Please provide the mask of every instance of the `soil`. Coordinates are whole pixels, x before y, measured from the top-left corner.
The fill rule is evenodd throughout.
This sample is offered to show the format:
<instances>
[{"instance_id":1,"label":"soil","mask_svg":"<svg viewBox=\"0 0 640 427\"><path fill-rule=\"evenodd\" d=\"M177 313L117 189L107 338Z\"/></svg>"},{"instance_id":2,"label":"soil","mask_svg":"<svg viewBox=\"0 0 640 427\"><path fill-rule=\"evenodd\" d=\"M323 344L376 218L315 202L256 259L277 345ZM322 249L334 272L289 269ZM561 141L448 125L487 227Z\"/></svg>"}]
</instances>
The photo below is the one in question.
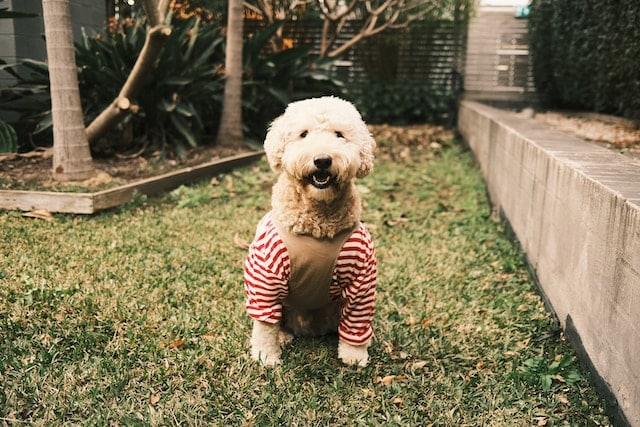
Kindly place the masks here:
<instances>
[{"instance_id":1,"label":"soil","mask_svg":"<svg viewBox=\"0 0 640 427\"><path fill-rule=\"evenodd\" d=\"M96 176L86 181L66 183L61 183L54 180L51 173L52 165L52 149L44 149L22 154L0 155L0 190L25 190L91 192L110 188L184 168L248 151L224 149L213 147L199 147L189 152L184 159L174 158L162 158L158 152L150 156L95 158L94 163L97 170ZM381 158L385 158L400 161L410 156L413 149L425 149L437 150L454 138L454 132L441 126L423 125L397 127L385 125L369 126L379 144L377 155Z\"/></svg>"},{"instance_id":2,"label":"soil","mask_svg":"<svg viewBox=\"0 0 640 427\"><path fill-rule=\"evenodd\" d=\"M93 159L98 175L88 181L66 184L55 181L51 176L52 162L52 153L50 148L23 154L0 155L0 189L21 189L57 191L95 191L120 185L240 153L248 150L233 150L214 147L201 147L191 151L184 159L162 157L159 152L148 156L102 158ZM539 120L556 129L610 149L632 158L640 164L640 131L636 123L615 117L598 114L575 112L545 112L535 114L531 111L524 110L520 115ZM412 148L421 147L437 150L453 137L453 132L438 126L424 125L396 127L382 125L369 127L377 141L382 142L379 146L378 155L385 158L398 159L409 156Z\"/></svg>"},{"instance_id":3,"label":"soil","mask_svg":"<svg viewBox=\"0 0 640 427\"><path fill-rule=\"evenodd\" d=\"M537 113L533 116L533 112L524 110L521 115L529 115L553 128L617 152L640 163L640 133L639 124L631 120L618 117L588 112L552 111Z\"/></svg>"},{"instance_id":4,"label":"soil","mask_svg":"<svg viewBox=\"0 0 640 427\"><path fill-rule=\"evenodd\" d=\"M143 179L152 177L191 166L197 165L249 151L248 150L213 147L199 147L190 151L184 158L163 157L159 151L145 157L141 155L132 157L122 156L106 158L93 158L94 164L97 171L95 177L85 181L78 182L62 183L55 180L52 175L52 149L48 148L21 154L0 155L0 190L82 191L96 191L114 187Z\"/></svg>"}]
</instances>

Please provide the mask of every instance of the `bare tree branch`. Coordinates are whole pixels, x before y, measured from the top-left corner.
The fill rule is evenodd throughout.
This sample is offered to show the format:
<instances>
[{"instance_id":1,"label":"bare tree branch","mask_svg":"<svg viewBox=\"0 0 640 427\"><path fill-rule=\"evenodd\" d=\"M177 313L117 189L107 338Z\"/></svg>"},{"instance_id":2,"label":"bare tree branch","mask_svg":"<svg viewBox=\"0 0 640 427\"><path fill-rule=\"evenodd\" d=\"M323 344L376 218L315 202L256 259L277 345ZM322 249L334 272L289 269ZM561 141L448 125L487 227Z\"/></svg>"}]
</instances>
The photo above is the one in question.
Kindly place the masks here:
<instances>
[{"instance_id":1,"label":"bare tree branch","mask_svg":"<svg viewBox=\"0 0 640 427\"><path fill-rule=\"evenodd\" d=\"M336 20L337 14L328 15L324 12L330 8L322 7L322 3L327 0L316 0L320 10L325 18L322 34L321 49L321 56L336 57L342 54L364 39L380 33L389 29L407 28L412 22L433 12L437 6L436 2L432 2L427 6L424 2L418 1L405 2L405 0L386 0L376 7L373 6L370 0L351 0L344 9L349 11ZM332 49L347 20L353 19L353 13L359 7L367 14L358 33L336 48ZM409 13L417 8L422 8L414 13ZM379 19L384 16L383 20Z\"/></svg>"},{"instance_id":2,"label":"bare tree branch","mask_svg":"<svg viewBox=\"0 0 640 427\"><path fill-rule=\"evenodd\" d=\"M297 8L310 4L315 5L323 20L320 44L320 56L336 57L342 54L364 39L390 29L399 29L408 27L411 23L431 13L446 2L439 0L246 0L251 2L250 9L259 12L269 24L289 18L296 13ZM335 48L338 38L349 22L362 22L359 32Z\"/></svg>"}]
</instances>

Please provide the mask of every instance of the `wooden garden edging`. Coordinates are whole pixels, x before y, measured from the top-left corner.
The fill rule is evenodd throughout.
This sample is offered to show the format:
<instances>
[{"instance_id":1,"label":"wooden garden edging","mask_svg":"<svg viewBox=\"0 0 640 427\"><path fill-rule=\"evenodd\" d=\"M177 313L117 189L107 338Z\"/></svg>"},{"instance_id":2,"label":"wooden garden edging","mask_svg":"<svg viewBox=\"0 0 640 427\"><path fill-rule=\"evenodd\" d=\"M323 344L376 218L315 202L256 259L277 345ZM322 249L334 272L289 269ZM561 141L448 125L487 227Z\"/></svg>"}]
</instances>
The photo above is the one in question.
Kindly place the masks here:
<instances>
[{"instance_id":1,"label":"wooden garden edging","mask_svg":"<svg viewBox=\"0 0 640 427\"><path fill-rule=\"evenodd\" d=\"M208 162L200 165L187 168L105 190L91 193L81 193L37 191L0 190L0 209L29 211L39 209L51 212L83 214L93 214L99 211L115 207L131 201L136 193L149 196L173 189L181 185L222 173L234 168L248 164L262 157L264 152L260 151L241 154Z\"/></svg>"}]
</instances>

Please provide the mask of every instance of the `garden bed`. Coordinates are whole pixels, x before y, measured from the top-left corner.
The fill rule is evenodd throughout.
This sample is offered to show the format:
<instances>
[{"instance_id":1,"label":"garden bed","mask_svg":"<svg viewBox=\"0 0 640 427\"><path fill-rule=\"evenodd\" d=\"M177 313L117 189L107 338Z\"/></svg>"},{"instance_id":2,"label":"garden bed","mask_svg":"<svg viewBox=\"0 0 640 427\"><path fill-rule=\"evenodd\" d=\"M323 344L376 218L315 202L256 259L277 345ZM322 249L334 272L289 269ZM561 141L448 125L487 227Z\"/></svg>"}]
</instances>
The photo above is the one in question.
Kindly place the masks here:
<instances>
[{"instance_id":1,"label":"garden bed","mask_svg":"<svg viewBox=\"0 0 640 427\"><path fill-rule=\"evenodd\" d=\"M184 159L160 158L156 156L147 157L139 156L127 158L117 157L93 159L98 173L87 181L67 183L55 181L51 175L52 164L51 150L42 150L19 155L0 155L0 209L17 209L25 211L37 211L85 214L91 214L129 202L138 194L148 196L224 172L234 167L245 165L261 157L263 152L241 152L213 147L193 149ZM437 149L444 139L451 137L451 132L440 127L420 126L395 127L384 125L369 126L380 142L379 155L384 158L399 159L410 156L412 147L420 147L426 139Z\"/></svg>"},{"instance_id":2,"label":"garden bed","mask_svg":"<svg viewBox=\"0 0 640 427\"><path fill-rule=\"evenodd\" d=\"M86 181L69 184L56 182L51 179L51 160L47 155L37 156L17 156L12 159L6 159L4 169L8 176L3 178L4 187L34 188L36 189L8 189L0 190L0 209L18 209L26 211L38 211L89 214L115 207L132 200L137 194L151 196L206 177L211 177L235 167L245 165L260 158L263 154L261 151L236 154L199 163L195 163L198 159L202 160L202 155L192 156L190 161L181 163L169 160L157 163L145 169L135 166L149 163L144 158L103 160L96 162L98 172L95 178Z\"/></svg>"}]
</instances>

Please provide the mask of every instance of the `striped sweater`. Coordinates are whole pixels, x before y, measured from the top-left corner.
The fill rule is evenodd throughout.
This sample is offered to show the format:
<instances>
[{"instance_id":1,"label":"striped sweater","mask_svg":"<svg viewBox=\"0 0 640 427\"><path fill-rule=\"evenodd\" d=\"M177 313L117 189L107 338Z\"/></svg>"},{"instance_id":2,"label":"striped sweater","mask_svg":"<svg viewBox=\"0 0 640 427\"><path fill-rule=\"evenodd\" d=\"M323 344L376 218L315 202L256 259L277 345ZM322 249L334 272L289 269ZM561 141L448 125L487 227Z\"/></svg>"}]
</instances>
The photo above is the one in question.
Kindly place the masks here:
<instances>
[{"instance_id":1,"label":"striped sweater","mask_svg":"<svg viewBox=\"0 0 640 427\"><path fill-rule=\"evenodd\" d=\"M353 345L360 345L368 342L373 333L371 325L375 307L376 277L376 263L375 252L372 240L364 225L360 224L348 238L340 250L335 264L329 289L329 296L331 300L340 302L341 308L338 335L341 340ZM255 237L249 249L249 253L245 262L244 279L247 312L253 319L272 324L281 322L283 314L283 303L287 297L289 289L289 279L291 275L291 264L288 251L272 219L271 214L267 214L258 225Z\"/></svg>"}]
</instances>

